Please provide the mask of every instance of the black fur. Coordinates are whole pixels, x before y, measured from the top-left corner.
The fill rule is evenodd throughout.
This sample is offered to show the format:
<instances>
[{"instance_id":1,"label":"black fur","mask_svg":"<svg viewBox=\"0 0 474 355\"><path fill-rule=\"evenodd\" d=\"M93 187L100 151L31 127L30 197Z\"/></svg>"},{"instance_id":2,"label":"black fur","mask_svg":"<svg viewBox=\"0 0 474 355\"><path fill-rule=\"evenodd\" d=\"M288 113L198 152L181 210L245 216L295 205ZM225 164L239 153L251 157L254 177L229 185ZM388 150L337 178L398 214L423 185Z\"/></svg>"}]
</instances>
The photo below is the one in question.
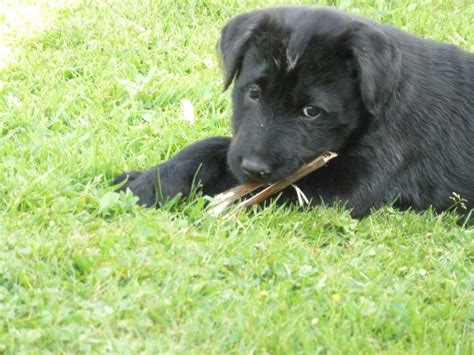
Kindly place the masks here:
<instances>
[{"instance_id":1,"label":"black fur","mask_svg":"<svg viewBox=\"0 0 474 355\"><path fill-rule=\"evenodd\" d=\"M251 180L275 181L290 174L303 163L328 150L337 152L339 156L323 168L311 174L296 184L316 204L322 200L329 204L339 201L346 203L355 217L361 217L373 209L392 202L401 209L425 210L431 206L438 211L446 210L454 203L450 198L455 192L466 200L468 210L474 207L474 56L455 46L418 38L390 26L377 24L364 19L328 9L294 7L258 10L237 16L224 27L219 45L224 66L224 82L226 89L233 82L233 138L215 137L193 144L168 161L142 173L132 173L120 190L129 189L140 198L140 203L151 206L177 194L188 194L194 181L200 183L205 194L216 194L240 182ZM289 189L283 196L288 200L295 200ZM123 181L126 175L122 174L115 182Z\"/></svg>"}]
</instances>

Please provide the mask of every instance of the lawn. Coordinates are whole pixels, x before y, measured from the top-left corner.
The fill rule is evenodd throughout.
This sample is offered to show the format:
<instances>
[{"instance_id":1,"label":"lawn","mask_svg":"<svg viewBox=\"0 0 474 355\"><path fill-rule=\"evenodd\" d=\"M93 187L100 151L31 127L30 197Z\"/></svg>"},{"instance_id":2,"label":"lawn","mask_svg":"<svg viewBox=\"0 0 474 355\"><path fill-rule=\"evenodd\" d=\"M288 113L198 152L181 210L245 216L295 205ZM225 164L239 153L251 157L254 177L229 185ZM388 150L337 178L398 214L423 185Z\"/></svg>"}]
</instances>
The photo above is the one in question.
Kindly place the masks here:
<instances>
[{"instance_id":1,"label":"lawn","mask_svg":"<svg viewBox=\"0 0 474 355\"><path fill-rule=\"evenodd\" d=\"M248 211L234 211L217 219L206 214L203 197L169 203L161 211L134 206L134 196L112 194L111 181L116 174L128 169L143 169L166 159L191 142L213 135L229 135L230 92L222 92L222 77L215 47L221 26L234 15L256 6L283 4L279 1L223 1L215 0L25 1L3 0L0 5L0 353L138 353L176 352L199 353L381 353L472 354L474 350L474 229L460 224L454 214L398 212L389 206L357 221L343 208L319 208L304 211L274 205ZM319 2L395 25L418 35L457 44L474 51L474 3L468 0L398 0L320 1Z\"/></svg>"}]
</instances>

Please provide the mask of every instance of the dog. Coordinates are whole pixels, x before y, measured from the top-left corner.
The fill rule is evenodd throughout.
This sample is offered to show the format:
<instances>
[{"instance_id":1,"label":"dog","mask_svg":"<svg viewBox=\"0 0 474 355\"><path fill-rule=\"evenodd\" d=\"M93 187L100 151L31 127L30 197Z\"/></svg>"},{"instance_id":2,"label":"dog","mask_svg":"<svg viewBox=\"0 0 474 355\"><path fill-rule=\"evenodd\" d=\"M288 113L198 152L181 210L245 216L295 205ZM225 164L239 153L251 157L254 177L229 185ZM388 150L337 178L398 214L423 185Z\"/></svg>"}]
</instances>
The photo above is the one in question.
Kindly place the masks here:
<instances>
[{"instance_id":1,"label":"dog","mask_svg":"<svg viewBox=\"0 0 474 355\"><path fill-rule=\"evenodd\" d=\"M179 194L186 196L194 186L199 186L205 195L214 195L243 182L256 181L271 183L289 175L300 166L326 151L334 151L339 155L322 168L301 179L297 184L313 205L343 203L350 208L353 218L360 218L388 203L402 210L424 211L430 207L439 212L453 207L453 193L462 199L467 212L474 207L474 55L455 46L415 37L394 27L326 8L283 7L256 10L235 16L223 28L218 46L222 58L225 90L233 84L232 137L213 137L190 145L169 160L144 172L123 173L115 179L114 184L123 184L118 191L129 190L139 198L138 203L148 206L159 206L162 202ZM297 202L297 196L293 189L286 189L278 201Z\"/></svg>"}]
</instances>

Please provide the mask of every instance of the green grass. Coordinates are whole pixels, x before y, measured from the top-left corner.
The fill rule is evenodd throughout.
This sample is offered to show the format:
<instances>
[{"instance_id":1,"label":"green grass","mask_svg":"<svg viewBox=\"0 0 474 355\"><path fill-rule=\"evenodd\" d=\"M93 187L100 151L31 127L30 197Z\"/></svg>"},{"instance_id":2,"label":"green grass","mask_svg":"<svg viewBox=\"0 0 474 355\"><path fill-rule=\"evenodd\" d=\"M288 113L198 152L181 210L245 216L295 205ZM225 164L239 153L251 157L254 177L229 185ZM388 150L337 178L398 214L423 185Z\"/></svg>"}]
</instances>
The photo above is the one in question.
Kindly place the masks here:
<instances>
[{"instance_id":1,"label":"green grass","mask_svg":"<svg viewBox=\"0 0 474 355\"><path fill-rule=\"evenodd\" d=\"M115 199L110 187L111 179L123 170L147 168L167 158L191 142L216 134L229 134L230 93L222 93L222 78L214 49L221 26L232 16L255 6L253 1L136 1L71 1L63 7L44 1L6 1L10 14L0 14L0 28L11 28L0 33L0 39L12 55L0 72L0 353L179 352L218 353L381 353L472 354L474 334L474 230L459 226L454 215L402 213L387 207L358 222L343 208L320 208L304 211L273 206L213 219L202 210L202 199L172 204L159 211L135 206L129 194ZM393 1L363 0L319 2L391 23L419 35L453 43L474 50L474 4L470 1ZM40 27L8 25L11 13L34 6L44 12ZM196 119L194 126L180 119L183 99L193 102ZM275 1L259 1L258 5L283 3Z\"/></svg>"}]
</instances>

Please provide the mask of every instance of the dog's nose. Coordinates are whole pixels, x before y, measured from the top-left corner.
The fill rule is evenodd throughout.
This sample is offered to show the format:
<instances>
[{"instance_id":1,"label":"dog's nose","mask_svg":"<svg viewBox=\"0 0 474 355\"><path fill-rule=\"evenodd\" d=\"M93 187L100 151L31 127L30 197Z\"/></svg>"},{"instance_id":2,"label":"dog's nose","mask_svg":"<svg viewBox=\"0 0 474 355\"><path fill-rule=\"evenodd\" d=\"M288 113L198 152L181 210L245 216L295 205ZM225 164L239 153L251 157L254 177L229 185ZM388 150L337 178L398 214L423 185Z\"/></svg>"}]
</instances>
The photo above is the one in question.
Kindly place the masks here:
<instances>
[{"instance_id":1,"label":"dog's nose","mask_svg":"<svg viewBox=\"0 0 474 355\"><path fill-rule=\"evenodd\" d=\"M257 178L261 178L270 173L271 169L269 165L264 162L260 159L256 158L243 158L241 163L241 167L245 174L249 175L249 176Z\"/></svg>"}]
</instances>

